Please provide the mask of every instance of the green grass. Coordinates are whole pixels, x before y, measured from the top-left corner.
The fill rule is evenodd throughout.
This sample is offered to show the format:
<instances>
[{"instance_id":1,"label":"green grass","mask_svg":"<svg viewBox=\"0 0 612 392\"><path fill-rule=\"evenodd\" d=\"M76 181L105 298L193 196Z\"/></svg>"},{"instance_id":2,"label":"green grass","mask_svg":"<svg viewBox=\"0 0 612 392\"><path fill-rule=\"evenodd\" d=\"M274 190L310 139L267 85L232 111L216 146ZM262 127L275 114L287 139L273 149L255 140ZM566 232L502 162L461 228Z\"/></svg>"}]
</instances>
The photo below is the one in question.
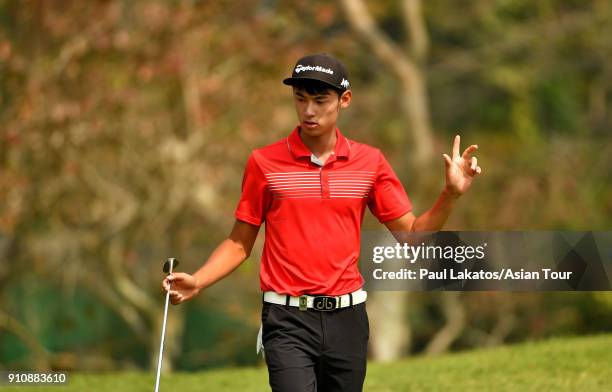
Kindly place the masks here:
<instances>
[{"instance_id":1,"label":"green grass","mask_svg":"<svg viewBox=\"0 0 612 392\"><path fill-rule=\"evenodd\" d=\"M433 358L417 357L387 364L369 363L364 391L384 392L389 391L548 391L612 391L612 334L588 337L566 338L451 354ZM162 376L161 391L236 391L245 392L268 391L266 367L253 368L228 369L191 373L178 373ZM60 391L153 391L155 374L118 372L107 374L71 374L69 385L64 387L5 387L0 390L25 392Z\"/></svg>"}]
</instances>

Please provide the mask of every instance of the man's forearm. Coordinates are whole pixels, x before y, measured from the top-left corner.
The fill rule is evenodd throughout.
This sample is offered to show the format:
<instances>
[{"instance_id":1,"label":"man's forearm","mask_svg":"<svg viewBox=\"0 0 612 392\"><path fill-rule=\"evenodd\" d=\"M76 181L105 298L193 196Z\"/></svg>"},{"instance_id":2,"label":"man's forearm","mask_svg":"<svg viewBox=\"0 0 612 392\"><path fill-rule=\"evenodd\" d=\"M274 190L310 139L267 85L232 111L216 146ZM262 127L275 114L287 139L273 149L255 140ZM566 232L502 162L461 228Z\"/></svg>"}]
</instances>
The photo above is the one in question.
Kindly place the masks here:
<instances>
[{"instance_id":1,"label":"man's forearm","mask_svg":"<svg viewBox=\"0 0 612 392\"><path fill-rule=\"evenodd\" d=\"M196 272L193 275L196 279L198 287L201 290L210 286L225 277L239 266L248 256L247 251L238 243L228 238L221 243L213 252L205 264Z\"/></svg>"},{"instance_id":2,"label":"man's forearm","mask_svg":"<svg viewBox=\"0 0 612 392\"><path fill-rule=\"evenodd\" d=\"M433 206L427 211L420 216L416 218L411 231L437 231L441 229L451 213L454 203L457 200L458 196L445 189L440 195Z\"/></svg>"}]
</instances>

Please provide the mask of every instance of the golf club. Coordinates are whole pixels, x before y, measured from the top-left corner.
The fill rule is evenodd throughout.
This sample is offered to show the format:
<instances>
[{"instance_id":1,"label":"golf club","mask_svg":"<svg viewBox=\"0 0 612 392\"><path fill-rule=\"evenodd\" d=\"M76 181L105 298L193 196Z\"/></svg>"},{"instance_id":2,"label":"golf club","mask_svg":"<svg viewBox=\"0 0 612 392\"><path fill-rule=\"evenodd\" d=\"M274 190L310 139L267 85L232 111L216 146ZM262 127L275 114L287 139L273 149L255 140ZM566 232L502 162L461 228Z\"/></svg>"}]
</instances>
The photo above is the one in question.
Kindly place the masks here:
<instances>
[{"instance_id":1,"label":"golf club","mask_svg":"<svg viewBox=\"0 0 612 392\"><path fill-rule=\"evenodd\" d=\"M171 287L171 283L169 283L169 288L166 293L166 294L163 323L161 337L160 347L158 361L156 381L155 388L155 392L159 392L159 384L163 353L164 341L166 326L168 308L170 291ZM173 270L179 263L177 259L173 258L168 258L164 264L163 271L168 274L172 274Z\"/></svg>"}]
</instances>

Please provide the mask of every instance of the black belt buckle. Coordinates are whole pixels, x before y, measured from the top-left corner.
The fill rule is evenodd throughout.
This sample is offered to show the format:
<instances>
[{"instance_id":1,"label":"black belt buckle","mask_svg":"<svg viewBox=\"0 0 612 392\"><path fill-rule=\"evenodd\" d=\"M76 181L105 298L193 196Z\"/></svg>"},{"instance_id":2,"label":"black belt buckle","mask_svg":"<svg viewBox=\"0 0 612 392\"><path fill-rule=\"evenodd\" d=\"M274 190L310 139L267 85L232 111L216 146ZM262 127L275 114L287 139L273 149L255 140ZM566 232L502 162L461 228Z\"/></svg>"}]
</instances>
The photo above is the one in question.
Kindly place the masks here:
<instances>
[{"instance_id":1,"label":"black belt buckle","mask_svg":"<svg viewBox=\"0 0 612 392\"><path fill-rule=\"evenodd\" d=\"M315 310L322 311L331 311L336 309L337 300L335 297L323 296L318 296L313 298L313 307Z\"/></svg>"}]
</instances>

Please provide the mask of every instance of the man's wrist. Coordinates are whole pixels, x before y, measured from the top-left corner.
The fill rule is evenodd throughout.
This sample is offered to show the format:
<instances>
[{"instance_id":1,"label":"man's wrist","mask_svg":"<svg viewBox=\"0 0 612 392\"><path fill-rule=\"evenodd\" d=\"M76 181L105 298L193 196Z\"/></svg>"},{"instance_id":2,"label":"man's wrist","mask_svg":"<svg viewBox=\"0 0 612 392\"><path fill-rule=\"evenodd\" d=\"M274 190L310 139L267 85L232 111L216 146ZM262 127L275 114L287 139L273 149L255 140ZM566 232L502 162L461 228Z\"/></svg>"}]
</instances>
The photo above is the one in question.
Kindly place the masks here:
<instances>
[{"instance_id":1,"label":"man's wrist","mask_svg":"<svg viewBox=\"0 0 612 392\"><path fill-rule=\"evenodd\" d=\"M458 199L461 195L460 193L454 190L453 190L447 186L447 187L444 188L442 192L443 196L454 200Z\"/></svg>"},{"instance_id":2,"label":"man's wrist","mask_svg":"<svg viewBox=\"0 0 612 392\"><path fill-rule=\"evenodd\" d=\"M194 273L195 282L197 290L200 291L205 288L206 282L204 282L202 278L199 275L195 274Z\"/></svg>"}]
</instances>

